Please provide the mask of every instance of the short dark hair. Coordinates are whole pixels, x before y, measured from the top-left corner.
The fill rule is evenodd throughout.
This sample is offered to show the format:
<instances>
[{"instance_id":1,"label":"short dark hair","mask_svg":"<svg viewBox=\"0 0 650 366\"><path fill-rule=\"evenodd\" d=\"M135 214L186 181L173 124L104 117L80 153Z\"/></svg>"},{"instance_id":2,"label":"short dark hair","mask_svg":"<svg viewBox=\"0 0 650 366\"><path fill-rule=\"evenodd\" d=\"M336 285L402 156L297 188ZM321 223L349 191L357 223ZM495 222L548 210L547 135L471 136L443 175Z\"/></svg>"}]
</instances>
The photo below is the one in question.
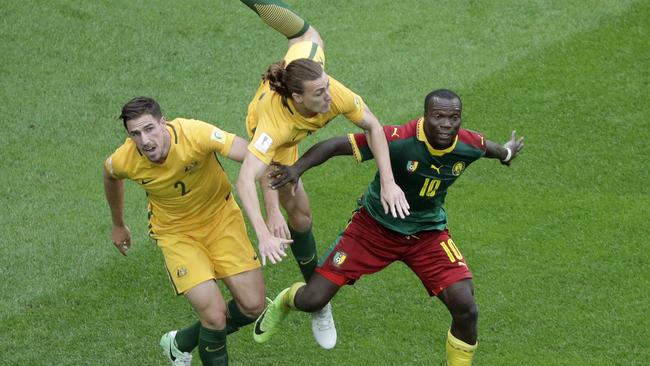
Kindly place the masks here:
<instances>
[{"instance_id":1,"label":"short dark hair","mask_svg":"<svg viewBox=\"0 0 650 366\"><path fill-rule=\"evenodd\" d=\"M424 104L424 110L426 111L430 101L435 97L452 100L453 99L458 99L459 102L462 110L462 102L460 97L454 92L448 89L438 89L431 92L425 97Z\"/></svg>"},{"instance_id":2,"label":"short dark hair","mask_svg":"<svg viewBox=\"0 0 650 366\"><path fill-rule=\"evenodd\" d=\"M288 98L294 93L304 94L304 81L312 81L321 77L323 73L323 68L321 64L310 59L303 58L294 60L285 67L285 60L270 65L267 70L262 76L263 81L268 81L271 89Z\"/></svg>"},{"instance_id":3,"label":"short dark hair","mask_svg":"<svg viewBox=\"0 0 650 366\"><path fill-rule=\"evenodd\" d=\"M154 99L149 97L143 96L139 96L132 99L125 104L122 108L121 114L119 117L123 122L125 128L126 130L126 121L138 118L143 115L149 114L158 119L162 118L162 114L160 106Z\"/></svg>"}]
</instances>

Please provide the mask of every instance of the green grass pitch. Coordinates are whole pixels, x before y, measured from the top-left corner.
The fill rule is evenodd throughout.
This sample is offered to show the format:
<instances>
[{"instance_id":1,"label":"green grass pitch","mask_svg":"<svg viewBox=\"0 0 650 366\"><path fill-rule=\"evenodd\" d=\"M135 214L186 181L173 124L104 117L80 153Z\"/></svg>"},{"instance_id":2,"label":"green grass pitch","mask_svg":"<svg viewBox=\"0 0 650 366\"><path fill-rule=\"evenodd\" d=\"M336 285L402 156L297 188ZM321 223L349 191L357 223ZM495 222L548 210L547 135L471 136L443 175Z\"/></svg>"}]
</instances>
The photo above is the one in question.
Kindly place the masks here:
<instances>
[{"instance_id":1,"label":"green grass pitch","mask_svg":"<svg viewBox=\"0 0 650 366\"><path fill-rule=\"evenodd\" d=\"M536 1L497 0L481 1L360 0L356 1L289 0L290 4L319 30L327 45L327 71L363 97L384 124L400 124L421 114L424 95L435 88L449 88L459 93L464 101L464 126L484 133L492 140L504 142L513 128L527 138L524 152L510 169L488 160L475 163L450 191L447 204L453 236L474 271L477 301L481 310L476 365L650 365L649 335L650 239L650 143L650 2L644 0ZM0 341L3 365L162 365L166 362L158 353L157 341L164 332L191 323L195 318L185 298L175 297L166 277L161 254L146 236L146 195L133 184L127 184L125 216L135 238L129 257L121 257L110 243L110 217L103 193L101 170L103 161L126 137L117 118L122 104L137 94L156 97L168 118L189 117L205 120L243 136L246 107L267 64L280 59L287 43L238 1L110 1L30 0L0 2L0 117L1 185L0 198ZM231 365L445 365L444 341L450 318L439 300L429 298L415 276L401 263L341 291L332 304L340 338L334 351L321 350L312 338L307 315L292 313L278 336L265 345L254 344L250 327L228 337ZM358 165L348 158L337 158L303 176L312 203L319 253L324 251L342 228L374 172L374 163ZM299 278L293 259L263 268L270 297ZM302 147L356 129L341 117L307 140ZM226 162L229 177L236 179L238 165Z\"/></svg>"}]
</instances>

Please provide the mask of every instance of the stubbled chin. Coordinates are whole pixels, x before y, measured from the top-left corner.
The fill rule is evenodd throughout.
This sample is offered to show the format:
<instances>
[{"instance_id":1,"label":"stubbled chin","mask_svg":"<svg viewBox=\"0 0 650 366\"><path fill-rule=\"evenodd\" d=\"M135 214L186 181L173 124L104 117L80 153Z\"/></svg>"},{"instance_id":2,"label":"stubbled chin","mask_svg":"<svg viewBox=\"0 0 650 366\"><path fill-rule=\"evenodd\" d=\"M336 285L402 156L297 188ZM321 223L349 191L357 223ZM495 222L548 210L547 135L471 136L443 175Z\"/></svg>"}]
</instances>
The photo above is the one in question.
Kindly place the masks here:
<instances>
[{"instance_id":1,"label":"stubbled chin","mask_svg":"<svg viewBox=\"0 0 650 366\"><path fill-rule=\"evenodd\" d=\"M156 154L155 150L151 153L145 153L145 155L150 161L155 162L157 161L155 160L159 160L159 158L158 154Z\"/></svg>"}]
</instances>

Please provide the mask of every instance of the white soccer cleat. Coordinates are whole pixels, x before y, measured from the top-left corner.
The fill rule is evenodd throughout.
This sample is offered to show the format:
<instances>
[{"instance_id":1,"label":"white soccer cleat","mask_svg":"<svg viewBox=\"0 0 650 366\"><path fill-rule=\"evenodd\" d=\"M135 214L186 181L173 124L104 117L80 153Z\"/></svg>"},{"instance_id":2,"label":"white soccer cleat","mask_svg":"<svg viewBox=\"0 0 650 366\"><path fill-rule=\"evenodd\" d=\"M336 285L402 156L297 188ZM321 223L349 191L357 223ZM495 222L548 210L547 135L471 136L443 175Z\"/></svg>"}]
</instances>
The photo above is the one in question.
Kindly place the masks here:
<instances>
[{"instance_id":1,"label":"white soccer cleat","mask_svg":"<svg viewBox=\"0 0 650 366\"><path fill-rule=\"evenodd\" d=\"M311 324L312 322L312 330L314 338L321 347L325 349L332 349L336 344L337 338L337 334L331 310L331 305L328 301L327 305L318 311L311 313L312 317Z\"/></svg>"},{"instance_id":2,"label":"white soccer cleat","mask_svg":"<svg viewBox=\"0 0 650 366\"><path fill-rule=\"evenodd\" d=\"M174 366L191 366L192 361L192 357L191 353L183 352L178 349L175 342L175 336L177 332L176 330L167 333L162 336L159 344L163 353L171 363Z\"/></svg>"}]
</instances>

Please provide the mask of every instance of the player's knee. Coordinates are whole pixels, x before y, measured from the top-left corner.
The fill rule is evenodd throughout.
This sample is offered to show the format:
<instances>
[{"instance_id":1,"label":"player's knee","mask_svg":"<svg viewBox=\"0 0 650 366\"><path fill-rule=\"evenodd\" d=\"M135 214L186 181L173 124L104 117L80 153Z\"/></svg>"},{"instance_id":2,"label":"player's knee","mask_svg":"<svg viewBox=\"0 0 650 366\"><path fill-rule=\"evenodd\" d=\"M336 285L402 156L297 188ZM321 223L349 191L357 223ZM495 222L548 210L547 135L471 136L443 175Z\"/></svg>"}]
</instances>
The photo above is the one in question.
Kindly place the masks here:
<instances>
[{"instance_id":1,"label":"player's knee","mask_svg":"<svg viewBox=\"0 0 650 366\"><path fill-rule=\"evenodd\" d=\"M455 322L461 324L468 326L473 325L477 323L479 314L479 310L477 304L473 301L470 301L457 304L451 309L450 309Z\"/></svg>"},{"instance_id":2,"label":"player's knee","mask_svg":"<svg viewBox=\"0 0 650 366\"><path fill-rule=\"evenodd\" d=\"M265 307L265 301L264 297L248 300L238 304L240 309L243 314L250 318L257 318L263 311Z\"/></svg>"},{"instance_id":3,"label":"player's knee","mask_svg":"<svg viewBox=\"0 0 650 366\"><path fill-rule=\"evenodd\" d=\"M288 213L289 223L292 229L301 232L306 232L311 228L312 224L312 217L310 212L298 211L296 212Z\"/></svg>"},{"instance_id":4,"label":"player's knee","mask_svg":"<svg viewBox=\"0 0 650 366\"><path fill-rule=\"evenodd\" d=\"M203 326L212 329L224 329L226 325L226 316L225 312L221 311L206 311L198 314L200 319Z\"/></svg>"}]
</instances>

